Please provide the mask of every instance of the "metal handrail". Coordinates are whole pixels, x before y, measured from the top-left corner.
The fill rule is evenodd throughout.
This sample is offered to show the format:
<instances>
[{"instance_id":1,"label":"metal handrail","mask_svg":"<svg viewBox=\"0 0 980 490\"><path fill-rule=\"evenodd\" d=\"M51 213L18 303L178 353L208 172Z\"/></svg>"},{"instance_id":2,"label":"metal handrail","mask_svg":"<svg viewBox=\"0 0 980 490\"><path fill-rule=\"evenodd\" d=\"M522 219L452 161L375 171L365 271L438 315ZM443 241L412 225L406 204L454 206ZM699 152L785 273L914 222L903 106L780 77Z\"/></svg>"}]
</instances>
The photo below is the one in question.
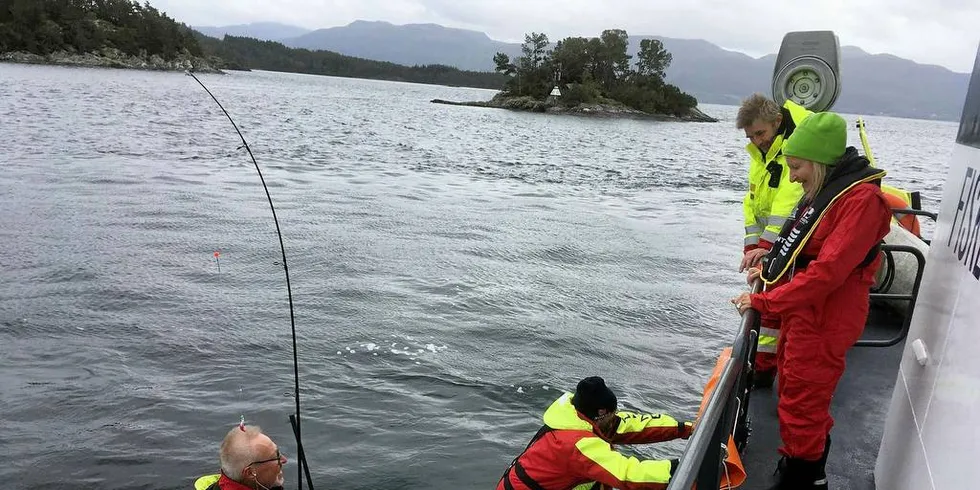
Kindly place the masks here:
<instances>
[{"instance_id":1,"label":"metal handrail","mask_svg":"<svg viewBox=\"0 0 980 490\"><path fill-rule=\"evenodd\" d=\"M919 249L913 246L905 245L894 245L886 244L881 247L883 252L904 252L912 254L915 258L917 263L916 277L915 277L911 294L870 293L870 299L888 299L904 301L908 301L905 315L901 331L894 337L890 339L869 339L856 341L855 347L889 347L897 344L906 338L909 330L925 266L925 257Z\"/></svg>"},{"instance_id":2,"label":"metal handrail","mask_svg":"<svg viewBox=\"0 0 980 490\"><path fill-rule=\"evenodd\" d=\"M722 368L722 373L714 390L711 394L670 482L667 490L690 490L697 481L697 490L718 490L725 456L722 452L722 445L728 441L728 436L732 433L737 417L747 409L747 403L739 403L738 387L748 388L747 379L751 356L755 350L759 324L759 312L750 308L743 313L740 326L733 343L731 356ZM751 287L751 293L758 293L762 287L762 281L756 278ZM728 447L729 452L737 449Z\"/></svg>"},{"instance_id":3,"label":"metal handrail","mask_svg":"<svg viewBox=\"0 0 980 490\"><path fill-rule=\"evenodd\" d=\"M921 216L925 216L930 218L934 221L937 221L938 217L938 213L923 210L919 210L910 208L892 208L892 214L905 214Z\"/></svg>"}]
</instances>

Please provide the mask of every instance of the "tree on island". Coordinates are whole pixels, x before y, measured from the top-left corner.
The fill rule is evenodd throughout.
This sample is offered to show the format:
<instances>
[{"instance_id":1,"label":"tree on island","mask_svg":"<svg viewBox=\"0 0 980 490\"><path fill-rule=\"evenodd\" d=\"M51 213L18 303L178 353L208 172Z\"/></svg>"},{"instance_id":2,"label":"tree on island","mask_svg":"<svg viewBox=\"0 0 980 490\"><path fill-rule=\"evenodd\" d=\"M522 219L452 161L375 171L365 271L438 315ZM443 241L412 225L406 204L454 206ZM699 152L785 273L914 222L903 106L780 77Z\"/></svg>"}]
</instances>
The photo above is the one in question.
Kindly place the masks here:
<instances>
[{"instance_id":1,"label":"tree on island","mask_svg":"<svg viewBox=\"0 0 980 490\"><path fill-rule=\"evenodd\" d=\"M497 72L509 77L504 90L504 96L546 99L557 84L562 94L558 103L565 105L577 105L583 103L617 103L652 114L669 114L681 116L690 112L697 104L697 100L664 80L666 70L673 58L658 39L642 39L635 64L627 52L629 42L627 32L621 29L608 29L597 38L571 37L560 40L550 51L548 37L542 33L526 34L521 56L512 61L507 54L497 52L493 59Z\"/></svg>"},{"instance_id":2,"label":"tree on island","mask_svg":"<svg viewBox=\"0 0 980 490\"><path fill-rule=\"evenodd\" d=\"M194 57L191 69L200 69L202 64L225 69L256 69L338 76L500 89L508 78L498 73L466 71L443 65L408 66L341 55L337 52L288 48L281 43L227 35L222 39L208 37L172 19L146 2L142 3L132 0L0 0L0 60L5 54L26 53L42 57L81 58L88 54L99 55L109 50L112 58L106 66L139 67L140 63L127 63L111 50L146 62L157 56L166 62ZM167 65L185 67L182 63L142 63L152 68ZM83 59L70 64L84 64L92 61Z\"/></svg>"},{"instance_id":3,"label":"tree on island","mask_svg":"<svg viewBox=\"0 0 980 490\"><path fill-rule=\"evenodd\" d=\"M180 55L201 56L202 52L190 28L175 21L147 3L142 4L129 0L0 0L0 53L20 51L41 55L62 51L73 53L95 52L105 48L114 48L128 55L156 55L168 61Z\"/></svg>"}]
</instances>

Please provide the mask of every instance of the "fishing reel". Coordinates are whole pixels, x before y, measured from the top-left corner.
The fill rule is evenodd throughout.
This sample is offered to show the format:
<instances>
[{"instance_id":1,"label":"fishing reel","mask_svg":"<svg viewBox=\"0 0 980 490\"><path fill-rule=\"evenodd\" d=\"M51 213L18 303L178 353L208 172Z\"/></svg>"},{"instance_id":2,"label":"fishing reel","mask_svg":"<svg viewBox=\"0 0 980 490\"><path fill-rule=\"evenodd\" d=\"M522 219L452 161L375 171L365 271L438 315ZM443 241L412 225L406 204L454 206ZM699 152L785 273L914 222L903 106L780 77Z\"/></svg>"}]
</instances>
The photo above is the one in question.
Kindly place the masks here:
<instances>
[{"instance_id":1,"label":"fishing reel","mask_svg":"<svg viewBox=\"0 0 980 490\"><path fill-rule=\"evenodd\" d=\"M772 83L772 95L777 104L781 105L788 99L813 112L820 112L830 110L840 94L840 50L838 38L832 31L800 31L787 33L783 38L774 68Z\"/></svg>"}]
</instances>

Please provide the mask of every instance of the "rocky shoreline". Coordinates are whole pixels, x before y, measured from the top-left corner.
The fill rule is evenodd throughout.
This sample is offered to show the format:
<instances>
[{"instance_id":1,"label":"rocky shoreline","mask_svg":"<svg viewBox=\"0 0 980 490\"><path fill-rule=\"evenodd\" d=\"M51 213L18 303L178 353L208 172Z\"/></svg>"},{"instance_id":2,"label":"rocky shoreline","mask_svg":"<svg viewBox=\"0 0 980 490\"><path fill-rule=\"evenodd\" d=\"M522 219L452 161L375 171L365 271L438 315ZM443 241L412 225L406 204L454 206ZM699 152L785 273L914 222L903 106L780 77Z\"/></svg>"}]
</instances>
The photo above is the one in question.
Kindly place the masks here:
<instances>
[{"instance_id":1,"label":"rocky shoreline","mask_svg":"<svg viewBox=\"0 0 980 490\"><path fill-rule=\"evenodd\" d=\"M628 107L618 102L606 103L584 103L573 106L559 104L556 100L542 100L527 96L515 97L498 94L488 101L459 102L433 98L432 103L463 106L498 108L521 111L579 115L596 117L645 119L663 121L718 122L718 120L704 113L695 107L687 114L681 117L664 114L653 114Z\"/></svg>"},{"instance_id":2,"label":"rocky shoreline","mask_svg":"<svg viewBox=\"0 0 980 490\"><path fill-rule=\"evenodd\" d=\"M0 62L88 67L115 68L163 71L183 71L188 70L201 73L224 73L217 67L222 61L215 59L208 59L187 55L182 55L173 60L165 60L158 55L146 56L136 56L128 55L114 48L104 48L100 51L80 54L60 51L45 55L40 55L24 52L8 52L0 53Z\"/></svg>"}]
</instances>

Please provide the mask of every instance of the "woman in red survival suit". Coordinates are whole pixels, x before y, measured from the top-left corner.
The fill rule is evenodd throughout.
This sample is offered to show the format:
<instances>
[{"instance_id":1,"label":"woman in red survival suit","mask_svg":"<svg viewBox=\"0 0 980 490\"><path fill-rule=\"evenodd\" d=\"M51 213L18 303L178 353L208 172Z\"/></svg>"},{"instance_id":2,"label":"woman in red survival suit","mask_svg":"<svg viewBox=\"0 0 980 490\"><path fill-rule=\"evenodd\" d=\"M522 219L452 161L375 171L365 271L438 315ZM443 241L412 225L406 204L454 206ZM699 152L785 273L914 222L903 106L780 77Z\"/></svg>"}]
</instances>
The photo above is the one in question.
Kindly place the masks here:
<instances>
[{"instance_id":1,"label":"woman in red survival suit","mask_svg":"<svg viewBox=\"0 0 980 490\"><path fill-rule=\"evenodd\" d=\"M879 243L890 230L891 210L880 189L880 181L886 172L871 167L867 159L846 145L846 122L837 113L814 113L797 127L784 148L792 179L804 186L804 196L784 227L761 269L750 270L749 280L761 276L767 285L788 277L788 282L776 289L756 294L745 293L732 300L741 313L751 307L763 314L780 316L783 330L777 347L778 405L782 457L777 465L777 482L770 490L827 489L825 466L830 446L829 432L834 422L830 414L831 399L844 370L846 353L862 334L869 309L869 294L879 262Z\"/></svg>"}]
</instances>

